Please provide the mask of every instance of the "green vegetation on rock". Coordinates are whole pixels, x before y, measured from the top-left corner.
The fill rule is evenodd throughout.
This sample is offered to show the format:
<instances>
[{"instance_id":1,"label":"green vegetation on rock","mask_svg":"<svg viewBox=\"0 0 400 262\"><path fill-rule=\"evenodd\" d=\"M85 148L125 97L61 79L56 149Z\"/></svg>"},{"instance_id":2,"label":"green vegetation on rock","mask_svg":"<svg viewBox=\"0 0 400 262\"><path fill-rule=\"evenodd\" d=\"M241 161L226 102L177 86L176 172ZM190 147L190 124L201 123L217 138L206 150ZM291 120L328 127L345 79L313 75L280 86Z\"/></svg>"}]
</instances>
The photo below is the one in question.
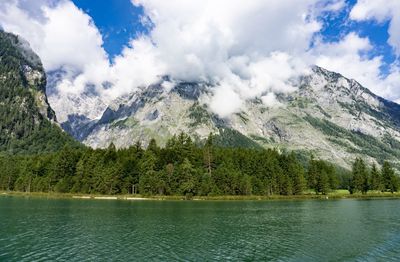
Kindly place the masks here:
<instances>
[{"instance_id":1,"label":"green vegetation on rock","mask_svg":"<svg viewBox=\"0 0 400 262\"><path fill-rule=\"evenodd\" d=\"M191 125L193 127L203 124L207 123L208 122L210 118L210 114L209 113L204 107L199 105L199 103L195 103L190 107L189 112L189 118L192 120Z\"/></svg>"},{"instance_id":2,"label":"green vegetation on rock","mask_svg":"<svg viewBox=\"0 0 400 262\"><path fill-rule=\"evenodd\" d=\"M322 119L315 118L311 116L307 116L303 118L310 123L314 127L322 131L325 135L329 137L329 140L337 144L342 147L346 148L348 152L353 153L357 153L370 156L376 159L381 163L385 160L391 160L395 157L400 158L399 142L393 139L389 136L385 136L385 138L381 141L374 137L360 132L354 131L350 131L339 126L333 123L326 120ZM356 148L350 144L351 143L356 146ZM344 142L347 140L349 142Z\"/></svg>"},{"instance_id":3,"label":"green vegetation on rock","mask_svg":"<svg viewBox=\"0 0 400 262\"><path fill-rule=\"evenodd\" d=\"M219 129L219 133L215 138L215 144L222 147L233 147L252 148L262 148L262 146L246 136L237 131L233 129L225 128L221 128Z\"/></svg>"},{"instance_id":4,"label":"green vegetation on rock","mask_svg":"<svg viewBox=\"0 0 400 262\"><path fill-rule=\"evenodd\" d=\"M75 146L79 145L57 125L53 123L55 119L54 113L48 104L45 94L46 79L44 71L41 64L36 55L26 50L26 43L16 36L0 31L0 138L0 151L15 154L29 154L43 152L52 152L61 149L66 143Z\"/></svg>"}]
</instances>

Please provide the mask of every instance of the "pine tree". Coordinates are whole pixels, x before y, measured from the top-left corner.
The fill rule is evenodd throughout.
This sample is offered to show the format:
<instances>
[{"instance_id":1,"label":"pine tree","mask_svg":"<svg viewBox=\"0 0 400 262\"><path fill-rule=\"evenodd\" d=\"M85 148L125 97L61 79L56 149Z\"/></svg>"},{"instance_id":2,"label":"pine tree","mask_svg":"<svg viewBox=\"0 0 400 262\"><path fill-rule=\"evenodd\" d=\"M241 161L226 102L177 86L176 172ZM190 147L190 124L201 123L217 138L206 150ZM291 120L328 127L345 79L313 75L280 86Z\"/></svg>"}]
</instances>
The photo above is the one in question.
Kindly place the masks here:
<instances>
[{"instance_id":1,"label":"pine tree","mask_svg":"<svg viewBox=\"0 0 400 262\"><path fill-rule=\"evenodd\" d=\"M150 140L148 145L147 150L153 152L151 153L157 154L159 150L159 148L155 139L154 138Z\"/></svg>"},{"instance_id":2,"label":"pine tree","mask_svg":"<svg viewBox=\"0 0 400 262\"><path fill-rule=\"evenodd\" d=\"M312 158L311 158L308 165L307 178L307 184L308 188L313 189L318 193L317 189L317 177L319 172L317 164L317 161Z\"/></svg>"},{"instance_id":3,"label":"pine tree","mask_svg":"<svg viewBox=\"0 0 400 262\"><path fill-rule=\"evenodd\" d=\"M309 163L308 171L307 174L308 184L311 189L315 190L316 194L320 193L325 194L327 194L330 188L330 181L329 176L333 175L334 171L333 167L329 165L324 161L320 160L315 160L312 158Z\"/></svg>"},{"instance_id":4,"label":"pine tree","mask_svg":"<svg viewBox=\"0 0 400 262\"><path fill-rule=\"evenodd\" d=\"M157 159L155 153L154 155L153 150L147 150L144 154L140 167L139 188L140 193L143 194L152 194L157 192L156 185L157 184L156 177L157 176L156 171L156 163Z\"/></svg>"},{"instance_id":5,"label":"pine tree","mask_svg":"<svg viewBox=\"0 0 400 262\"><path fill-rule=\"evenodd\" d=\"M179 192L183 195L187 197L190 197L194 195L196 190L196 183L195 178L196 172L191 163L186 157L183 162L179 167L180 179L181 181L179 187Z\"/></svg>"},{"instance_id":6,"label":"pine tree","mask_svg":"<svg viewBox=\"0 0 400 262\"><path fill-rule=\"evenodd\" d=\"M397 191L398 189L398 179L396 176L394 171L389 162L385 161L383 164L381 172L382 174L382 178L383 190L385 191L389 191L392 193Z\"/></svg>"},{"instance_id":7,"label":"pine tree","mask_svg":"<svg viewBox=\"0 0 400 262\"><path fill-rule=\"evenodd\" d=\"M382 190L382 180L381 175L375 163L373 163L370 173L371 189L374 190Z\"/></svg>"},{"instance_id":8,"label":"pine tree","mask_svg":"<svg viewBox=\"0 0 400 262\"><path fill-rule=\"evenodd\" d=\"M287 172L291 180L292 188L292 193L293 195L297 195L302 193L305 187L304 169L297 159L294 153L291 153L288 157L287 159L288 163L287 168Z\"/></svg>"},{"instance_id":9,"label":"pine tree","mask_svg":"<svg viewBox=\"0 0 400 262\"><path fill-rule=\"evenodd\" d=\"M356 191L361 191L362 194L366 194L369 189L369 181L368 174L365 163L364 162L361 158L356 158L356 159L353 165L352 172L352 188Z\"/></svg>"},{"instance_id":10,"label":"pine tree","mask_svg":"<svg viewBox=\"0 0 400 262\"><path fill-rule=\"evenodd\" d=\"M208 137L205 145L203 149L203 153L204 163L207 170L207 174L211 177L214 164L214 156L213 139L213 135L210 133Z\"/></svg>"},{"instance_id":11,"label":"pine tree","mask_svg":"<svg viewBox=\"0 0 400 262\"><path fill-rule=\"evenodd\" d=\"M316 192L321 193L324 195L325 195L328 193L329 189L329 178L325 170L321 170L321 171L317 177L316 188Z\"/></svg>"}]
</instances>

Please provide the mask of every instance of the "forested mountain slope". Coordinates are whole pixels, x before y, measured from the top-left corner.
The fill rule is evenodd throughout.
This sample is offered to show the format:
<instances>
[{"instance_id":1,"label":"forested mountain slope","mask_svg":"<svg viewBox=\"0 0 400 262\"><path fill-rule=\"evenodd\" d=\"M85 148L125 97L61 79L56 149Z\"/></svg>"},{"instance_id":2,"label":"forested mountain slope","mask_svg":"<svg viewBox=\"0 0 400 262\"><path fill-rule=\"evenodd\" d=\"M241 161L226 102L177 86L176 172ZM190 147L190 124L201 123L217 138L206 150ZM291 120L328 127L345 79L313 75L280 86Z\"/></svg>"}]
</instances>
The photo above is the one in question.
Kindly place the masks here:
<instances>
[{"instance_id":1,"label":"forested mountain slope","mask_svg":"<svg viewBox=\"0 0 400 262\"><path fill-rule=\"evenodd\" d=\"M75 146L80 145L60 128L56 121L56 117L47 100L45 91L46 85L46 76L43 67L39 58L30 48L28 43L19 37L2 31L0 31L0 151L11 153L22 153L26 154L44 152L49 152L57 150L67 144Z\"/></svg>"}]
</instances>

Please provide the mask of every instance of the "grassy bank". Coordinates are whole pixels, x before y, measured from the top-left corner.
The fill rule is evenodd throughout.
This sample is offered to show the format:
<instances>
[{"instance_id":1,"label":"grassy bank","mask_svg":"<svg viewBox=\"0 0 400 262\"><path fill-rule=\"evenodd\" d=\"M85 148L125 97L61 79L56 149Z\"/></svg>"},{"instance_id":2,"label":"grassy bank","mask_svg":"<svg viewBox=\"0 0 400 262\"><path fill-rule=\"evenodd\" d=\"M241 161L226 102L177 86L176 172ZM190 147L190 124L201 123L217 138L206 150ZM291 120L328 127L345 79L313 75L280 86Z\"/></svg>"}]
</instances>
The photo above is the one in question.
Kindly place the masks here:
<instances>
[{"instance_id":1,"label":"grassy bank","mask_svg":"<svg viewBox=\"0 0 400 262\"><path fill-rule=\"evenodd\" d=\"M232 200L236 201L243 200L294 200L317 199L329 200L332 199L365 199L388 198L400 198L400 192L395 193L374 191L363 194L359 193L351 194L346 190L336 190L326 195L316 194L312 192L306 192L301 195L292 195L288 196L280 195L263 196L247 195L248 196L243 195L237 196L233 195L221 196L196 196L189 199L182 196L161 196L123 195L111 195L89 194L56 193L54 192L47 193L41 192L27 192L5 191L0 191L0 196L7 197L32 197L54 199L81 199L104 200L129 200L133 201L150 200L221 200Z\"/></svg>"}]
</instances>

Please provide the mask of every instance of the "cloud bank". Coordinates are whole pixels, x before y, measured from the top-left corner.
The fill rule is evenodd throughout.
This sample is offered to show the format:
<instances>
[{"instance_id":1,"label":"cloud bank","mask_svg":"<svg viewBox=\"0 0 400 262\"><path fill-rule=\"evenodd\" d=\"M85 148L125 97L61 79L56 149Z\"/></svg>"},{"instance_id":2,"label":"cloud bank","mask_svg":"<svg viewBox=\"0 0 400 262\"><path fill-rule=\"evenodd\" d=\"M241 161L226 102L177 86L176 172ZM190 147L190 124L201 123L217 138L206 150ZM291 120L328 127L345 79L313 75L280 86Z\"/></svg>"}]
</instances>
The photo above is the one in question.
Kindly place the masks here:
<instances>
[{"instance_id":1,"label":"cloud bank","mask_svg":"<svg viewBox=\"0 0 400 262\"><path fill-rule=\"evenodd\" d=\"M205 81L215 84L214 95L210 103L210 109L224 117L241 110L245 100L258 97L268 106L276 105L275 93L290 92L295 90L290 80L308 72L309 65L316 64L355 79L378 94L394 100L399 98L399 66L394 62L388 75L382 75L380 69L383 63L382 56L369 57L364 54L374 48L368 38L361 37L352 31L337 42L327 43L322 41L318 34L324 25L321 17L330 13L340 12L347 4L342 0L321 1L317 0L282 0L262 1L222 0L218 1L206 0L183 1L177 0L136 0L131 3L144 8L142 21L149 29L149 34L140 36L128 43L121 54L110 61L102 46L102 36L90 17L68 0L40 0L33 6L30 1L16 0L7 0L0 4L0 24L4 29L25 37L42 59L47 71L61 71L61 78L53 84L59 98L71 94L79 97L83 93L93 89L105 104L119 96L134 91L141 86L146 86L159 80L161 76L168 75L175 81ZM398 5L396 0L391 1L391 6L385 9L382 4L376 8L375 1L359 1L351 11L350 18L357 21L365 20L390 21L390 36L389 43L398 53L400 48L399 22L393 11ZM74 113L72 108L60 117L62 122L68 113ZM87 113L92 118L99 117Z\"/></svg>"}]
</instances>

